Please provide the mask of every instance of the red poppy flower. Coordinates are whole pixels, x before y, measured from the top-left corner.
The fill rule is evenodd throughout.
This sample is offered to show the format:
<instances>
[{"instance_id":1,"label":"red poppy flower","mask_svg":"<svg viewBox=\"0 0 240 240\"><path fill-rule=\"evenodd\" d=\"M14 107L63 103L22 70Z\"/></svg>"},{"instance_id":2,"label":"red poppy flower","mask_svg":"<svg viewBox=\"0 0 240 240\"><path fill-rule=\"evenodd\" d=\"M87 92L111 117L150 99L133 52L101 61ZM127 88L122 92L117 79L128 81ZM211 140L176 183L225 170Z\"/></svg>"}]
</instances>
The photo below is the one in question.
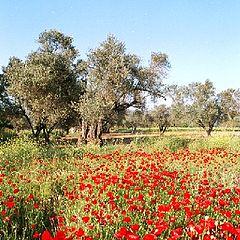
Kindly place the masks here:
<instances>
[{"instance_id":1,"label":"red poppy flower","mask_svg":"<svg viewBox=\"0 0 240 240\"><path fill-rule=\"evenodd\" d=\"M117 231L115 232L114 237L120 239L125 237L128 231L127 228L123 227L124 228L121 228Z\"/></svg>"},{"instance_id":2,"label":"red poppy flower","mask_svg":"<svg viewBox=\"0 0 240 240\"><path fill-rule=\"evenodd\" d=\"M123 219L123 223L124 222L128 223L132 221L131 217L127 216L129 217L126 217Z\"/></svg>"},{"instance_id":3,"label":"red poppy flower","mask_svg":"<svg viewBox=\"0 0 240 240\"><path fill-rule=\"evenodd\" d=\"M133 224L130 226L131 230L135 232L136 230L137 232L140 227L140 224Z\"/></svg>"},{"instance_id":4,"label":"red poppy flower","mask_svg":"<svg viewBox=\"0 0 240 240\"><path fill-rule=\"evenodd\" d=\"M171 231L171 237L174 237L172 238L177 239L181 237L182 235L182 228L177 228Z\"/></svg>"},{"instance_id":5,"label":"red poppy flower","mask_svg":"<svg viewBox=\"0 0 240 240\"><path fill-rule=\"evenodd\" d=\"M48 230L45 230L41 236L41 240L53 240L53 237L52 239L51 235Z\"/></svg>"},{"instance_id":6,"label":"red poppy flower","mask_svg":"<svg viewBox=\"0 0 240 240\"><path fill-rule=\"evenodd\" d=\"M224 206L228 206L229 204L229 202L223 199L219 199L218 202L220 205L224 207Z\"/></svg>"},{"instance_id":7,"label":"red poppy flower","mask_svg":"<svg viewBox=\"0 0 240 240\"><path fill-rule=\"evenodd\" d=\"M54 240L66 240L66 236L64 232L65 231L58 230L56 236L55 235Z\"/></svg>"},{"instance_id":8,"label":"red poppy flower","mask_svg":"<svg viewBox=\"0 0 240 240\"><path fill-rule=\"evenodd\" d=\"M225 222L219 226L221 227L220 228L224 231L226 231L233 234L236 234L237 232L233 225L231 225L233 224L229 222Z\"/></svg>"},{"instance_id":9,"label":"red poppy flower","mask_svg":"<svg viewBox=\"0 0 240 240\"><path fill-rule=\"evenodd\" d=\"M14 203L13 201L9 201L7 203L6 201L6 205L9 207L7 208L13 208L15 204Z\"/></svg>"},{"instance_id":10,"label":"red poppy flower","mask_svg":"<svg viewBox=\"0 0 240 240\"><path fill-rule=\"evenodd\" d=\"M29 194L29 195L26 200L29 201L32 199L33 199L33 194Z\"/></svg>"},{"instance_id":11,"label":"red poppy flower","mask_svg":"<svg viewBox=\"0 0 240 240\"><path fill-rule=\"evenodd\" d=\"M228 210L220 212L227 218L230 218L232 216L232 212Z\"/></svg>"},{"instance_id":12,"label":"red poppy flower","mask_svg":"<svg viewBox=\"0 0 240 240\"><path fill-rule=\"evenodd\" d=\"M146 234L143 238L142 240L156 240L157 238L158 237L154 234L150 233L151 234Z\"/></svg>"},{"instance_id":13,"label":"red poppy flower","mask_svg":"<svg viewBox=\"0 0 240 240\"><path fill-rule=\"evenodd\" d=\"M34 240L35 239L38 239L39 237L39 232L37 231L35 231L33 235Z\"/></svg>"},{"instance_id":14,"label":"red poppy flower","mask_svg":"<svg viewBox=\"0 0 240 240\"><path fill-rule=\"evenodd\" d=\"M195 228L196 232L200 235L202 234L204 230L204 226L200 224L198 225L196 225Z\"/></svg>"},{"instance_id":15,"label":"red poppy flower","mask_svg":"<svg viewBox=\"0 0 240 240\"><path fill-rule=\"evenodd\" d=\"M235 191L240 197L240 188L237 188L236 186Z\"/></svg>"},{"instance_id":16,"label":"red poppy flower","mask_svg":"<svg viewBox=\"0 0 240 240\"><path fill-rule=\"evenodd\" d=\"M88 223L90 219L88 216L84 216L86 217L82 217L82 219L84 223Z\"/></svg>"},{"instance_id":17,"label":"red poppy flower","mask_svg":"<svg viewBox=\"0 0 240 240\"><path fill-rule=\"evenodd\" d=\"M203 240L211 240L211 236L208 234L206 234L203 238Z\"/></svg>"},{"instance_id":18,"label":"red poppy flower","mask_svg":"<svg viewBox=\"0 0 240 240\"><path fill-rule=\"evenodd\" d=\"M13 194L14 192L15 194L19 192L20 190L17 188L13 190Z\"/></svg>"},{"instance_id":19,"label":"red poppy flower","mask_svg":"<svg viewBox=\"0 0 240 240\"><path fill-rule=\"evenodd\" d=\"M86 236L85 239L86 240L94 240L94 238L90 236Z\"/></svg>"},{"instance_id":20,"label":"red poppy flower","mask_svg":"<svg viewBox=\"0 0 240 240\"><path fill-rule=\"evenodd\" d=\"M81 237L85 235L83 234L85 234L83 229L81 228L79 228L79 230L75 232L75 234L77 237Z\"/></svg>"},{"instance_id":21,"label":"red poppy flower","mask_svg":"<svg viewBox=\"0 0 240 240\"><path fill-rule=\"evenodd\" d=\"M39 208L39 204L38 203L34 203L34 208L37 209Z\"/></svg>"},{"instance_id":22,"label":"red poppy flower","mask_svg":"<svg viewBox=\"0 0 240 240\"><path fill-rule=\"evenodd\" d=\"M6 215L6 211L1 211L0 213L3 217L4 216Z\"/></svg>"}]
</instances>

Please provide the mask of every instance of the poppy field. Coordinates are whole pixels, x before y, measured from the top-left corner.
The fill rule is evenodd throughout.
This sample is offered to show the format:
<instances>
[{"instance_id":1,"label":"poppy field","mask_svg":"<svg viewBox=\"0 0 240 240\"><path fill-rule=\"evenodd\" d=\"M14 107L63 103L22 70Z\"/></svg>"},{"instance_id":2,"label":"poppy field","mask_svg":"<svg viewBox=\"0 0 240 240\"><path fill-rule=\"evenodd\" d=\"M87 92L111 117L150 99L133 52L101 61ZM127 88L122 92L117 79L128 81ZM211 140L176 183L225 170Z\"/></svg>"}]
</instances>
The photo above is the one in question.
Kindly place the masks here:
<instances>
[{"instance_id":1,"label":"poppy field","mask_svg":"<svg viewBox=\"0 0 240 240\"><path fill-rule=\"evenodd\" d=\"M18 147L20 143L0 147L0 239L37 239L46 240L83 239L87 240L96 239L117 239L138 240L165 239L169 240L184 239L210 239L240 239L240 151L234 151L230 148L213 148L193 150L183 148L173 152L168 149L160 150L153 146L151 151L140 148L131 148L117 147L108 151L77 151L66 154L49 154L49 149L45 150L29 142Z\"/></svg>"}]
</instances>

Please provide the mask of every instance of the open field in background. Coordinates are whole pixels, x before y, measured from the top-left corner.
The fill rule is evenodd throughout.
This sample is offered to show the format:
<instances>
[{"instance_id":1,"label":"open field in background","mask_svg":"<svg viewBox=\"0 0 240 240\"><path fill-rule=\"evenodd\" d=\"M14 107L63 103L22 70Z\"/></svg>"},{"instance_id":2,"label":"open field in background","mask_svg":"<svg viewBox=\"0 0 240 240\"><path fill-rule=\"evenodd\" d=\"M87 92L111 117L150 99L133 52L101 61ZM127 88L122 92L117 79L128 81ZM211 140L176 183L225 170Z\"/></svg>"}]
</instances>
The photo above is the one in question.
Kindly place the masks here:
<instances>
[{"instance_id":1,"label":"open field in background","mask_svg":"<svg viewBox=\"0 0 240 240\"><path fill-rule=\"evenodd\" d=\"M204 130L197 128L190 128L192 129L186 128L171 128L167 130L164 134L160 134L157 128L153 128L151 129L145 128L147 129L140 129L134 134L133 134L129 131L123 129L119 131L110 133L103 134L103 138L106 139L113 137L113 138L122 137L122 138L127 137L134 136L132 137L145 136L150 136L148 137L155 136L161 136L161 137L165 136L170 137L170 136L174 137L179 136L191 138L195 138L196 139L200 137L206 137L206 133ZM210 134L213 136L239 136L240 134L240 129L236 128L234 129L230 128L226 129L225 128L221 129L217 129Z\"/></svg>"},{"instance_id":2,"label":"open field in background","mask_svg":"<svg viewBox=\"0 0 240 240\"><path fill-rule=\"evenodd\" d=\"M131 133L131 129L118 129L109 133L104 133L102 137L105 144L117 144L121 143L128 144L132 142L144 140L152 138L158 139L157 138L163 139L161 138L182 138L195 140L199 139L206 138L206 133L203 129L199 128L178 128L172 127L167 130L164 134L160 134L157 128L141 128L137 129L136 133ZM229 137L240 136L240 128L216 128L212 133L212 137ZM68 135L62 138L62 142L76 143L78 139L78 133L76 132Z\"/></svg>"},{"instance_id":3,"label":"open field in background","mask_svg":"<svg viewBox=\"0 0 240 240\"><path fill-rule=\"evenodd\" d=\"M202 128L198 127L169 127L166 132L204 132L204 130ZM240 127L217 127L216 129L215 127L213 132L235 132L240 131ZM141 133L148 132L153 132L158 133L159 131L160 130L156 127L154 128L137 128L137 132ZM112 131L115 132L122 133L131 132L131 129L123 128L119 128L119 129Z\"/></svg>"},{"instance_id":4,"label":"open field in background","mask_svg":"<svg viewBox=\"0 0 240 240\"><path fill-rule=\"evenodd\" d=\"M109 144L102 147L92 146L77 147L73 145L51 146L41 146L28 139L20 138L0 146L0 240L35 239L47 240L86 239L115 239L140 240L158 239L171 240L180 239L207 240L214 239L218 240L225 239L231 240L240 239L240 137L234 131L214 132L212 137L203 137L195 132L182 131L180 135L169 131L163 136L146 137L140 136L136 137L128 144Z\"/></svg>"}]
</instances>

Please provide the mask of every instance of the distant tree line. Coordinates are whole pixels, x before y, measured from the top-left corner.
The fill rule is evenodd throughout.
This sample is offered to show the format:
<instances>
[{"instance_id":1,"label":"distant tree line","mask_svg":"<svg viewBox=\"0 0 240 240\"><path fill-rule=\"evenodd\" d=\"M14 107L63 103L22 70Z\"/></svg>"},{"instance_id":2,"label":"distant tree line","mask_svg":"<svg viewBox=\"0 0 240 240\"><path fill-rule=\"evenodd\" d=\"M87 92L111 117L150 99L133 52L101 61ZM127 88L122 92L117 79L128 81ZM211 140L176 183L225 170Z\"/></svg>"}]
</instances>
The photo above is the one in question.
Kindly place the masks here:
<instances>
[{"instance_id":1,"label":"distant tree line","mask_svg":"<svg viewBox=\"0 0 240 240\"><path fill-rule=\"evenodd\" d=\"M132 124L133 131L140 125L157 125L162 133L171 125L180 126L189 126L196 124L205 129L209 136L214 127L224 121L234 121L240 114L240 90L228 89L216 95L213 83L208 80L204 83L192 83L185 87L177 86L167 86L163 81L167 78L170 67L168 57L165 53L157 52L152 53L148 66L144 66L138 56L134 54L127 53L124 43L112 36L108 36L98 47L89 51L84 59L80 58L79 52L73 44L73 39L56 30L41 32L38 38L39 48L31 53L23 60L16 57L11 57L7 66L3 66L0 78L0 128L30 129L34 138L38 139L42 137L49 144L51 134L55 128L67 131L73 126L77 126L79 130L79 143L87 143L102 144L102 132L108 132L111 127L127 124ZM151 113L147 113L145 106L146 100L149 96L154 99L171 97L171 106L161 105L155 108ZM144 118L145 123L140 124L137 119ZM134 113L128 109L136 109Z\"/></svg>"},{"instance_id":2,"label":"distant tree line","mask_svg":"<svg viewBox=\"0 0 240 240\"><path fill-rule=\"evenodd\" d=\"M210 136L214 128L218 126L236 127L240 127L240 90L229 88L217 94L212 82L207 79L204 83L194 82L186 86L176 86L178 85L169 86L165 96L168 96L170 100L170 104L160 104L156 106L150 111L142 111L136 110L128 112L128 114L125 118L125 126L130 126L135 132L137 126L140 127L158 127L160 133L164 133L168 127L172 126L181 127L199 127L203 128L208 136Z\"/></svg>"}]
</instances>

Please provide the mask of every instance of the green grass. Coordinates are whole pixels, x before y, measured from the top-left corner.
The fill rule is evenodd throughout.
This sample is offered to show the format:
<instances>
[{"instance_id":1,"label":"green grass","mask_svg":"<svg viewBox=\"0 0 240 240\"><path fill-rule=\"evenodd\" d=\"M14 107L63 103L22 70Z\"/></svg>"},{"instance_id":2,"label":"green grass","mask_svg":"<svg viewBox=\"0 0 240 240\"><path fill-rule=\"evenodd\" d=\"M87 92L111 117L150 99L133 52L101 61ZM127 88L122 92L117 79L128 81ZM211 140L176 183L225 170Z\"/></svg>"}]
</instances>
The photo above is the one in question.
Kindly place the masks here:
<instances>
[{"instance_id":1,"label":"green grass","mask_svg":"<svg viewBox=\"0 0 240 240\"><path fill-rule=\"evenodd\" d=\"M167 132L200 132L198 131L202 132L204 131L202 128L198 127L168 127L167 130ZM236 132L240 131L240 127L216 127L213 132ZM156 127L153 127L149 128L138 128L136 129L136 133L148 133L159 132L159 129ZM120 128L116 130L114 130L114 132L119 133L131 133L131 128Z\"/></svg>"}]
</instances>

